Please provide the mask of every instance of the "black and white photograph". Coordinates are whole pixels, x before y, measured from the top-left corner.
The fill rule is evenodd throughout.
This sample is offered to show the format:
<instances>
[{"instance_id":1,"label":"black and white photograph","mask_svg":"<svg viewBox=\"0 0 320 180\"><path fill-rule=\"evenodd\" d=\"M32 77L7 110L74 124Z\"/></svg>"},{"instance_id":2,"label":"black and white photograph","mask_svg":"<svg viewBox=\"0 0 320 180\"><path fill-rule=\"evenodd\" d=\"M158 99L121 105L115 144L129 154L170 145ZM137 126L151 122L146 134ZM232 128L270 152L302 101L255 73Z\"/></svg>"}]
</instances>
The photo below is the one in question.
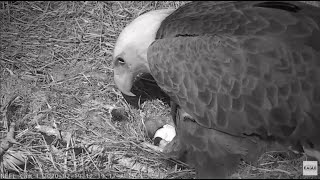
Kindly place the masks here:
<instances>
[{"instance_id":1,"label":"black and white photograph","mask_svg":"<svg viewBox=\"0 0 320 180\"><path fill-rule=\"evenodd\" d=\"M320 179L320 1L0 1L0 179L296 179Z\"/></svg>"}]
</instances>

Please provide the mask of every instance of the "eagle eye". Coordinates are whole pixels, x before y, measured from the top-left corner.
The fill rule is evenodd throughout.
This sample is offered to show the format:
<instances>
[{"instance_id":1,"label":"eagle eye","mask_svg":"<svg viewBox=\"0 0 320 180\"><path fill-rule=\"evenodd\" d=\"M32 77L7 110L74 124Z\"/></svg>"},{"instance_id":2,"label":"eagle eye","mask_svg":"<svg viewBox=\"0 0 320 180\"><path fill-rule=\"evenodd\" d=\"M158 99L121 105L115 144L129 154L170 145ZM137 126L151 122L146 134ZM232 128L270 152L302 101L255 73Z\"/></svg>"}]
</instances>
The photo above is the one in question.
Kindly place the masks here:
<instances>
[{"instance_id":1,"label":"eagle eye","mask_svg":"<svg viewBox=\"0 0 320 180\"><path fill-rule=\"evenodd\" d=\"M126 63L124 59L120 57L118 57L115 62L116 65L125 65Z\"/></svg>"}]
</instances>

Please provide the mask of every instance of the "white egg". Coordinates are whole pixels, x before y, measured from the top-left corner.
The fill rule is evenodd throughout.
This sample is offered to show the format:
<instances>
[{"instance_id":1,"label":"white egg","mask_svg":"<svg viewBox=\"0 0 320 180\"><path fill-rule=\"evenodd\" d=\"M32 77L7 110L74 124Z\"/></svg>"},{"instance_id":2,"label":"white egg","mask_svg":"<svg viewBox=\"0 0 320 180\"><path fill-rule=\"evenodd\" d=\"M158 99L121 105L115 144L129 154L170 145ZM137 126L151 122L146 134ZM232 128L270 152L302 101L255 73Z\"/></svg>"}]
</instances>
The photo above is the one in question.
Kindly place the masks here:
<instances>
[{"instance_id":1,"label":"white egg","mask_svg":"<svg viewBox=\"0 0 320 180\"><path fill-rule=\"evenodd\" d=\"M172 140L176 135L175 127L172 126L168 124L165 125L161 128L157 130L155 134L153 139L156 139L154 138L159 137L168 142L171 142Z\"/></svg>"}]
</instances>

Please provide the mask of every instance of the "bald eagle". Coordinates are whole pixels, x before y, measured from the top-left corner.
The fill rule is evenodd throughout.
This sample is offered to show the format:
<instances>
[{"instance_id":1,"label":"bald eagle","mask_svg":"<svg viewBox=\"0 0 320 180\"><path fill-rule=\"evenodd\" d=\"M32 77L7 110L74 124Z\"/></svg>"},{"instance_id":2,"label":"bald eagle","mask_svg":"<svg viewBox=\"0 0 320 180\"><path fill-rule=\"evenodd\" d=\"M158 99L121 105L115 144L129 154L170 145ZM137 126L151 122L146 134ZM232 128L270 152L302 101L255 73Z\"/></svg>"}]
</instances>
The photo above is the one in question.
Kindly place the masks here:
<instances>
[{"instance_id":1,"label":"bald eagle","mask_svg":"<svg viewBox=\"0 0 320 180\"><path fill-rule=\"evenodd\" d=\"M171 151L185 157L186 161L195 167L198 177L213 178L227 177L237 166L240 159L256 162L258 156L271 147L276 147L276 143L285 148L294 147L320 159L320 8L299 2L214 2L203 1L188 3L175 10L171 9L150 11L138 17L123 30L118 38L115 46L113 59L115 83L121 92L129 96L136 96L131 91L133 85L143 74L151 74L156 83L175 105L175 123L177 134L173 141L176 145Z\"/></svg>"}]
</instances>

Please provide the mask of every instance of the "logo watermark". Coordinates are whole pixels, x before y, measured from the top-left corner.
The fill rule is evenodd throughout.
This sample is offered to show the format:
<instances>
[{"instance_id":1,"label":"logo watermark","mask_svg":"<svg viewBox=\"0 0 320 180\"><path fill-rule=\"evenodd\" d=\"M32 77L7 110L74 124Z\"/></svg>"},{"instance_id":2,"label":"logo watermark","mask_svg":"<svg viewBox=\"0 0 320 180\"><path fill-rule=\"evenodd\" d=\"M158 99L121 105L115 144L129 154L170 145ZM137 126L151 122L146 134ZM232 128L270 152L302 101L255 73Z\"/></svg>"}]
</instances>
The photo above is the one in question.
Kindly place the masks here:
<instances>
[{"instance_id":1,"label":"logo watermark","mask_svg":"<svg viewBox=\"0 0 320 180\"><path fill-rule=\"evenodd\" d=\"M303 161L303 175L306 176L317 176L318 174L318 162L316 161Z\"/></svg>"}]
</instances>

